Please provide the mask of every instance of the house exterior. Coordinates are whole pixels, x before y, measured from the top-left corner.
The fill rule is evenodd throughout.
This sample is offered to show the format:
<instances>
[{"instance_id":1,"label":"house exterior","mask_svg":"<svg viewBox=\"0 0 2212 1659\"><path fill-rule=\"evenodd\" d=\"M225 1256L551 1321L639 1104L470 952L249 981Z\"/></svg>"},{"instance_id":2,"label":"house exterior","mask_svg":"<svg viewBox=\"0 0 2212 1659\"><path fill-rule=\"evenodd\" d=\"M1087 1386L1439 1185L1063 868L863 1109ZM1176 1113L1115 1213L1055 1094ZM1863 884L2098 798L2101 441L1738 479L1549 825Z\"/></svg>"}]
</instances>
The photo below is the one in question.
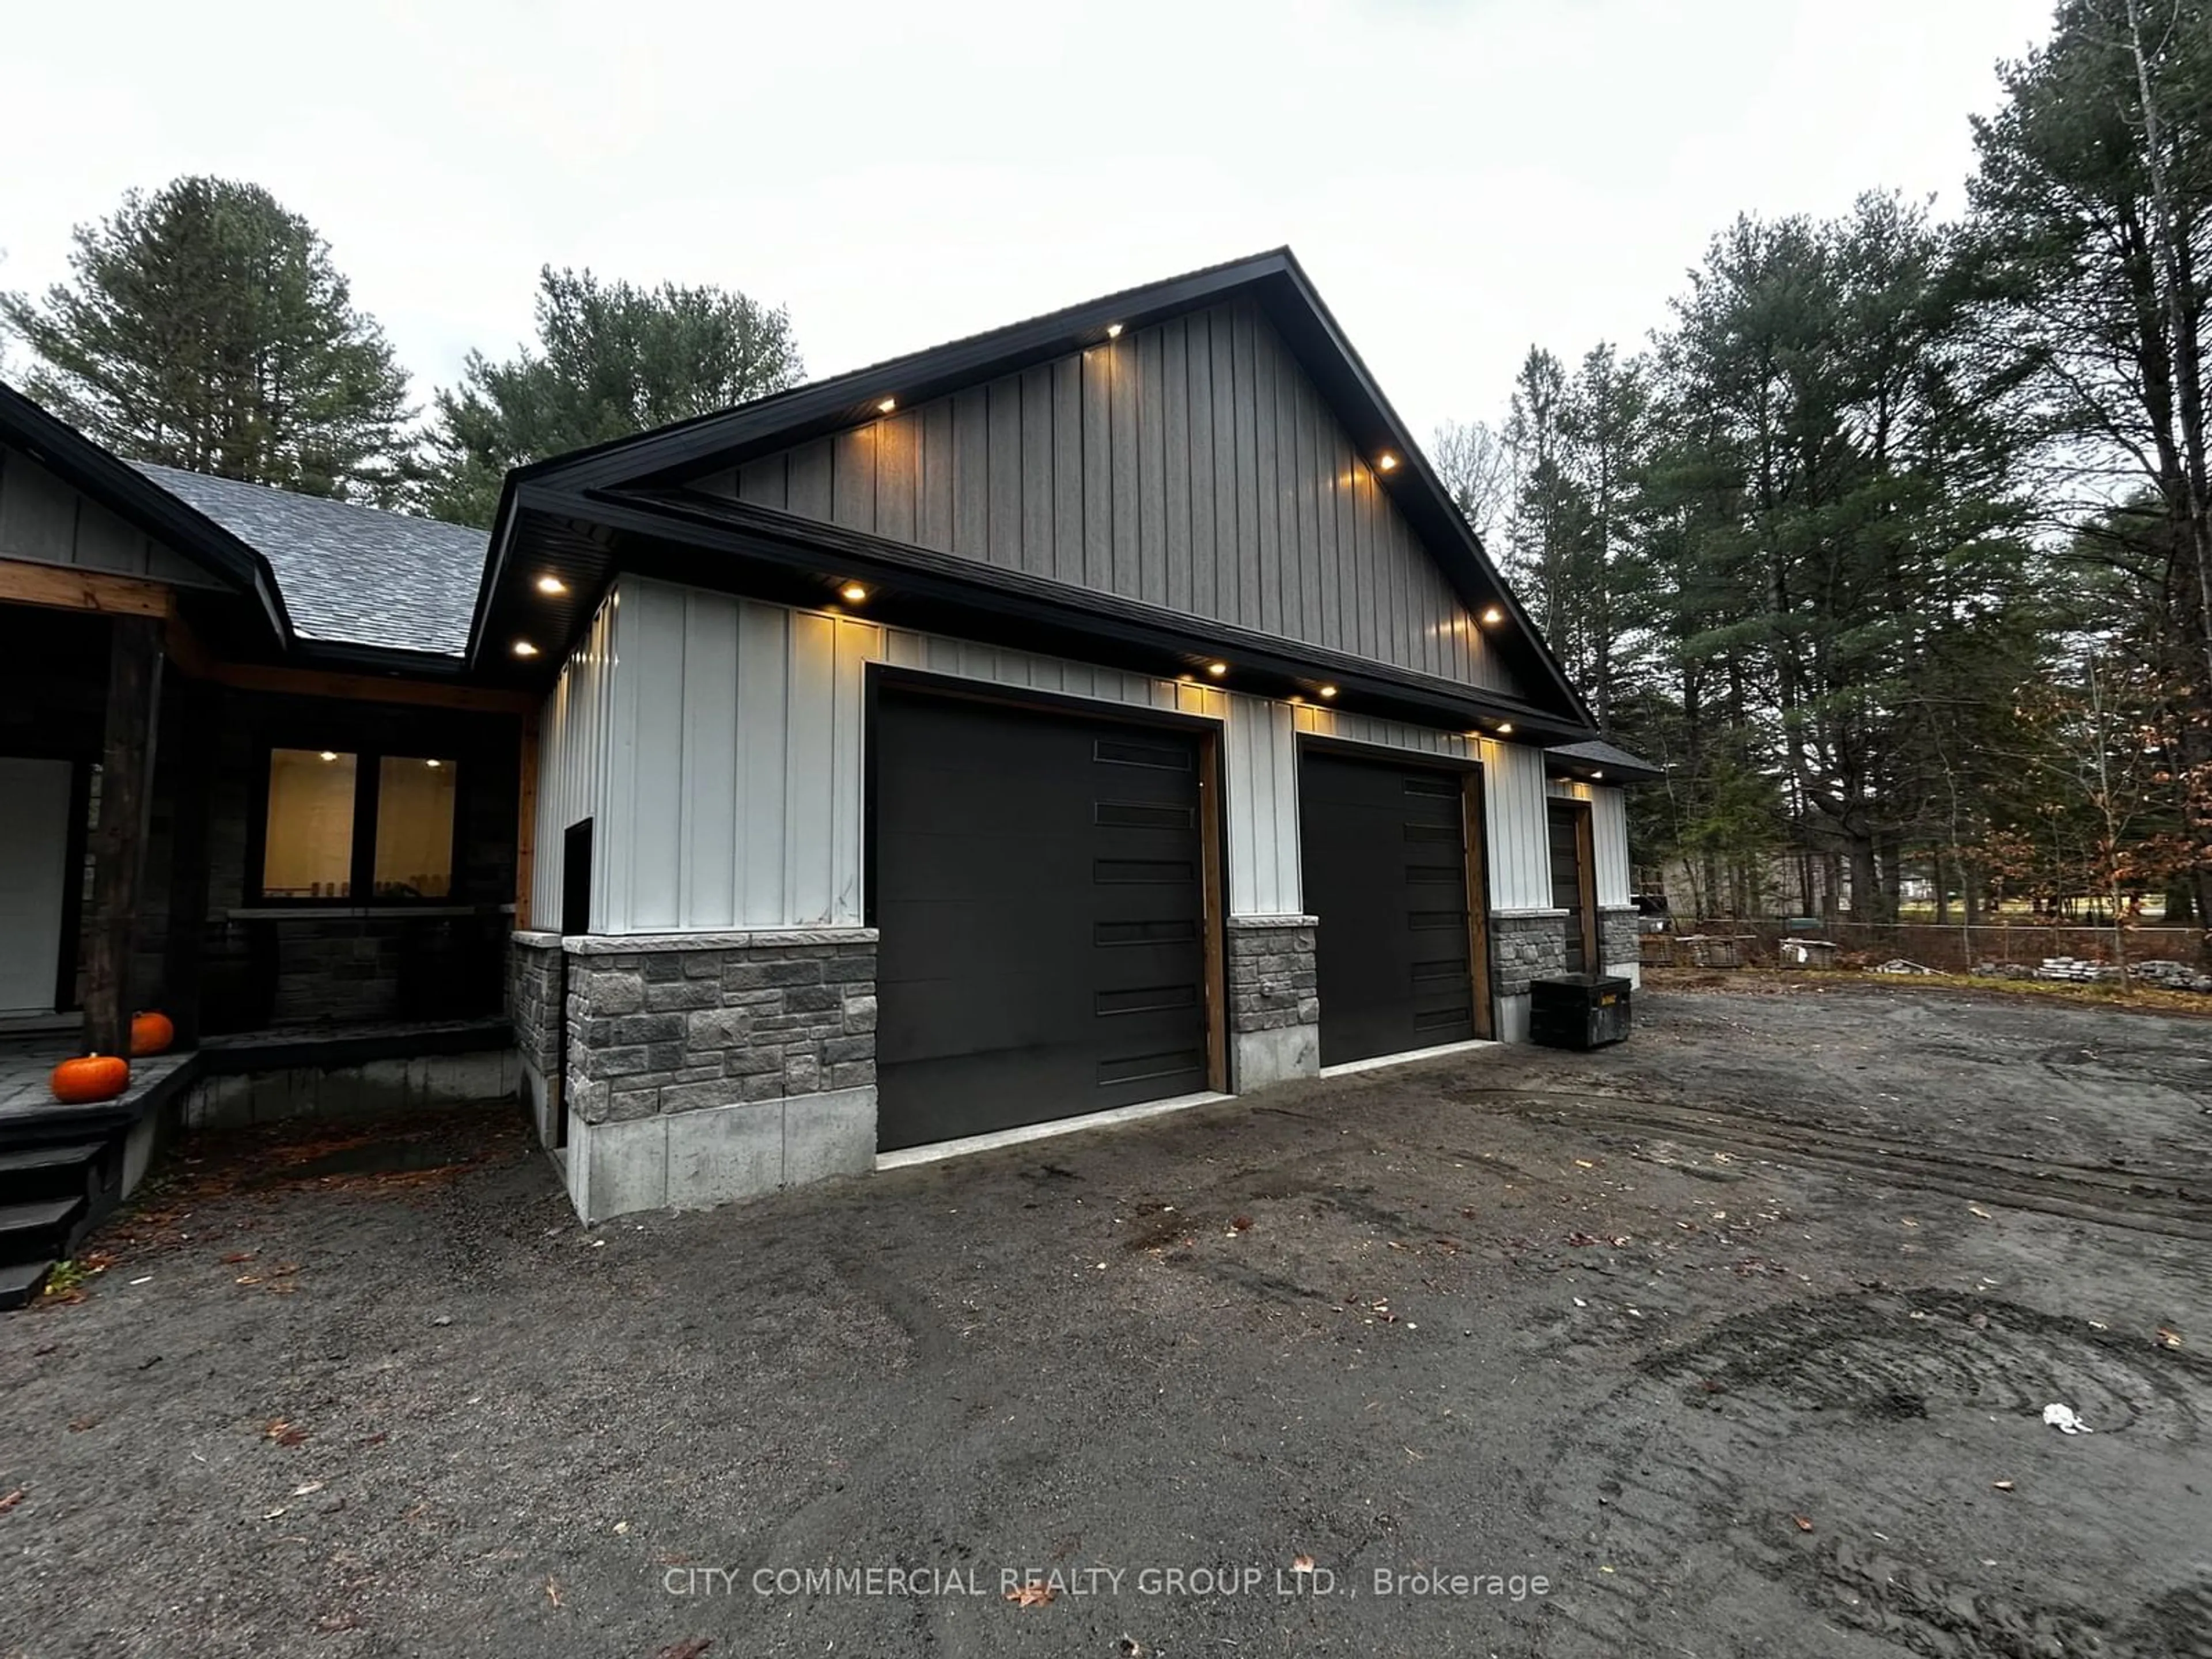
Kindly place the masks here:
<instances>
[{"instance_id":1,"label":"house exterior","mask_svg":"<svg viewBox=\"0 0 2212 1659\"><path fill-rule=\"evenodd\" d=\"M10 391L0 393L0 1032L116 1051L133 1008L169 1011L188 1059L164 1073L190 1121L236 1121L377 1099L522 1094L584 1218L698 1204L1461 1044L1525 1037L1533 977L1638 970L1622 787L1652 773L1610 746L1287 251L1171 279L512 474L492 534L119 460ZM11 1109L0 1079L0 1133L64 1131Z\"/></svg>"},{"instance_id":2,"label":"house exterior","mask_svg":"<svg viewBox=\"0 0 2212 1659\"><path fill-rule=\"evenodd\" d=\"M545 667L513 964L516 1038L536 1116L584 1216L717 1200L1059 1124L1217 1097L1346 1065L1526 1034L1530 978L1559 971L1637 973L1622 785L1650 771L1595 739L1590 716L1291 255L1283 251L1141 289L513 474L493 535L470 661Z\"/></svg>"},{"instance_id":3,"label":"house exterior","mask_svg":"<svg viewBox=\"0 0 2212 1659\"><path fill-rule=\"evenodd\" d=\"M295 1055L306 1032L345 1032L356 1060L398 1062L443 1042L493 1056L507 1048L503 969L514 901L520 776L536 694L467 673L464 652L486 539L476 531L186 472L126 465L12 391L0 386L0 1040L121 1053L131 1013L157 1007L173 1017L181 1051L274 1032ZM239 1084L208 1080L197 1116L252 1115ZM40 1102L0 1110L0 1130L24 1124ZM481 1064L452 1085L481 1093Z\"/></svg>"}]
</instances>

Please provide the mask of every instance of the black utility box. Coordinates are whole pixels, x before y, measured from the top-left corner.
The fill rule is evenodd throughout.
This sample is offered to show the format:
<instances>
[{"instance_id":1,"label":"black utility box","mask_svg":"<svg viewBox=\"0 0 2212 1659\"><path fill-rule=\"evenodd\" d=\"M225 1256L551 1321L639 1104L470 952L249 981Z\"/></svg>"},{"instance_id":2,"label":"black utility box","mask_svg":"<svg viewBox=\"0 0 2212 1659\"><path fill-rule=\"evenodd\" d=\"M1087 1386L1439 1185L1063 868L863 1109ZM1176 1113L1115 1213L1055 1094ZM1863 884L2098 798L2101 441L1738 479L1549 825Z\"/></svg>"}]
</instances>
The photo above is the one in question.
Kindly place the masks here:
<instances>
[{"instance_id":1,"label":"black utility box","mask_svg":"<svg viewBox=\"0 0 2212 1659\"><path fill-rule=\"evenodd\" d=\"M1626 1040L1630 1032L1632 984L1625 977L1595 975L1540 977L1531 983L1529 1040L1542 1046L1584 1050Z\"/></svg>"}]
</instances>

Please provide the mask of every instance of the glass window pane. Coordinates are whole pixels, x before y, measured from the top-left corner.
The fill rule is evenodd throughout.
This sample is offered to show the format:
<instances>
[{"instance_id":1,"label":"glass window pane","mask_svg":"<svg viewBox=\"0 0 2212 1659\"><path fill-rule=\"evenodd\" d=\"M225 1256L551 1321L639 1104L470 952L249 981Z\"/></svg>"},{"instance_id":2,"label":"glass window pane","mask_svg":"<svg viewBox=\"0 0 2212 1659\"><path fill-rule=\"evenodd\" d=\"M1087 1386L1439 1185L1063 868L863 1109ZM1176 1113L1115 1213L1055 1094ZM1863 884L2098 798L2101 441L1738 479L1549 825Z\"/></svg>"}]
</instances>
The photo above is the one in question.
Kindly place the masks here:
<instances>
[{"instance_id":1,"label":"glass window pane","mask_svg":"<svg viewBox=\"0 0 2212 1659\"><path fill-rule=\"evenodd\" d=\"M262 886L263 896L274 898L344 897L349 896L356 763L354 755L279 748L271 754Z\"/></svg>"},{"instance_id":2,"label":"glass window pane","mask_svg":"<svg viewBox=\"0 0 2212 1659\"><path fill-rule=\"evenodd\" d=\"M451 893L456 768L451 761L434 758L386 757L380 759L374 887L378 896L445 898Z\"/></svg>"}]
</instances>

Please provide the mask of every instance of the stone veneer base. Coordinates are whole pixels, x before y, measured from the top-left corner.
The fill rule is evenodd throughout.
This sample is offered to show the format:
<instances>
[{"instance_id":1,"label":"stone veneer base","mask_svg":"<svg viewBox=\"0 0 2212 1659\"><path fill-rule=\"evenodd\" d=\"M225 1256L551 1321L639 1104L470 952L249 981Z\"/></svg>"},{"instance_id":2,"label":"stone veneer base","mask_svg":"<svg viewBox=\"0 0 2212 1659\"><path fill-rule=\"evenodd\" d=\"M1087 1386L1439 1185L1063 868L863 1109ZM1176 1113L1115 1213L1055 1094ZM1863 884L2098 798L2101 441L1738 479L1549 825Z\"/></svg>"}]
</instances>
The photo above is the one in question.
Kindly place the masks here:
<instances>
[{"instance_id":1,"label":"stone veneer base","mask_svg":"<svg viewBox=\"0 0 2212 1659\"><path fill-rule=\"evenodd\" d=\"M1320 1008L1316 951L1318 919L1306 915L1231 917L1227 922L1224 969L1231 1089L1242 1093L1298 1078L1316 1076L1320 1070Z\"/></svg>"},{"instance_id":2,"label":"stone veneer base","mask_svg":"<svg viewBox=\"0 0 2212 1659\"><path fill-rule=\"evenodd\" d=\"M1563 908L1536 911L1492 911L1489 921L1492 961L1493 992L1499 1004L1498 1037L1508 1042L1526 1040L1528 994L1532 980L1565 972L1571 914ZM1508 1019L1508 1004L1519 1004L1516 1019Z\"/></svg>"},{"instance_id":3,"label":"stone veneer base","mask_svg":"<svg viewBox=\"0 0 2212 1659\"><path fill-rule=\"evenodd\" d=\"M571 1198L586 1222L645 1209L701 1207L870 1168L876 1149L876 933L859 928L569 938L560 942L567 960L567 1057L561 1104L568 1118L567 1175Z\"/></svg>"}]
</instances>

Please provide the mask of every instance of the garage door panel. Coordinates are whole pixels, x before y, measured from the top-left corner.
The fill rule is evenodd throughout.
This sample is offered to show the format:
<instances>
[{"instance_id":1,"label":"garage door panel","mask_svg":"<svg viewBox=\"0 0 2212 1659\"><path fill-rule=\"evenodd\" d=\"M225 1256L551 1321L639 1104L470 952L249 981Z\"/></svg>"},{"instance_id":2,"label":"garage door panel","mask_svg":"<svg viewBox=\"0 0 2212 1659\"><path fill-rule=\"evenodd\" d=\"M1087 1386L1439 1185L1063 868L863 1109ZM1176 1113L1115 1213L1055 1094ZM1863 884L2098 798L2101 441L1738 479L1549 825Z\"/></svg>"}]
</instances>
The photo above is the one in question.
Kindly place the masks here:
<instances>
[{"instance_id":1,"label":"garage door panel","mask_svg":"<svg viewBox=\"0 0 2212 1659\"><path fill-rule=\"evenodd\" d=\"M1301 832L1306 907L1319 918L1316 947L1324 1065L1467 1040L1474 1030L1462 782L1458 774L1308 750L1300 757Z\"/></svg>"},{"instance_id":2,"label":"garage door panel","mask_svg":"<svg viewBox=\"0 0 2212 1659\"><path fill-rule=\"evenodd\" d=\"M879 1144L887 1150L1101 1110L1204 1087L1206 1018L1197 738L1090 719L890 691L879 700L875 729L875 915L879 932L878 1027Z\"/></svg>"}]
</instances>

